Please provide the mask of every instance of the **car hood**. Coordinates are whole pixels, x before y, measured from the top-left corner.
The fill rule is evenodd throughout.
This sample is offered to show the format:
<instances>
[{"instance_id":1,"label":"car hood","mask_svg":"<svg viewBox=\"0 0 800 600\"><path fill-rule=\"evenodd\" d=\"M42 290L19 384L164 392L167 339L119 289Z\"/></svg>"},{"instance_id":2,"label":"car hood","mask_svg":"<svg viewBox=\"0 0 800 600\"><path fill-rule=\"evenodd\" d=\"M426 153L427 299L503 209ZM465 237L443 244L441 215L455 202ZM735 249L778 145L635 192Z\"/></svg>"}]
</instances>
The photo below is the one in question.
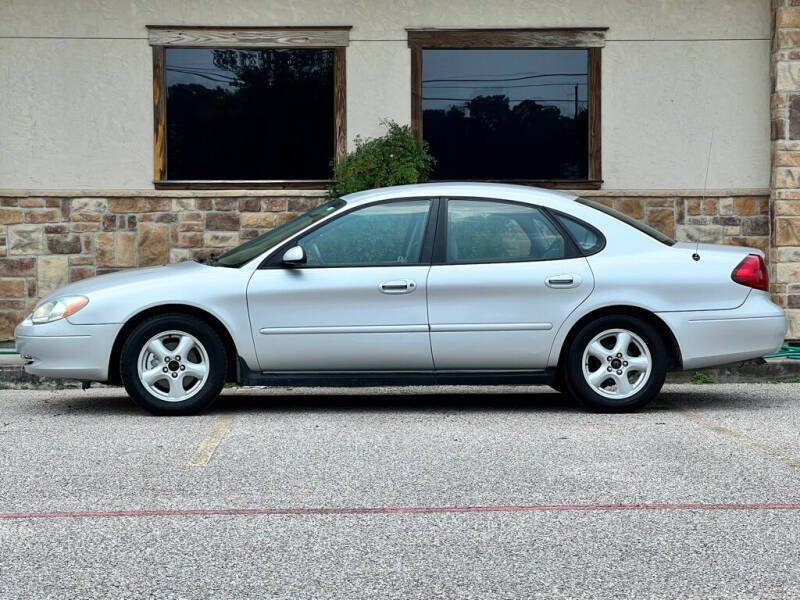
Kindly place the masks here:
<instances>
[{"instance_id":1,"label":"car hood","mask_svg":"<svg viewBox=\"0 0 800 600\"><path fill-rule=\"evenodd\" d=\"M42 298L42 303L52 298L68 295L81 295L90 296L95 293L125 286L136 286L146 282L151 283L155 281L169 279L171 285L175 285L175 277L194 277L202 271L212 267L195 262L183 262L163 266L131 269L97 276L82 280L57 289Z\"/></svg>"}]
</instances>

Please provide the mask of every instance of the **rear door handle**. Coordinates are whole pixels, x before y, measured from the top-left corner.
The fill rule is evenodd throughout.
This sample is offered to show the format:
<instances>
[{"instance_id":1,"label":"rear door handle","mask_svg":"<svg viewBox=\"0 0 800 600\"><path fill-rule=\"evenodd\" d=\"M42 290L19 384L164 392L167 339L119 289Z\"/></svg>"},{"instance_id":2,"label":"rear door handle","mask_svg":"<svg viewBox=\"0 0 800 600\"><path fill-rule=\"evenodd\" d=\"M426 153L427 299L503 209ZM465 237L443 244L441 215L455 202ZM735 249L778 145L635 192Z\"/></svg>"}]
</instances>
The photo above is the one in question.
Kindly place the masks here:
<instances>
[{"instance_id":1,"label":"rear door handle","mask_svg":"<svg viewBox=\"0 0 800 600\"><path fill-rule=\"evenodd\" d=\"M548 287L555 288L573 288L579 286L582 280L580 276L576 274L563 274L561 275L556 275L548 277L545 282Z\"/></svg>"},{"instance_id":2,"label":"rear door handle","mask_svg":"<svg viewBox=\"0 0 800 600\"><path fill-rule=\"evenodd\" d=\"M409 280L403 279L401 280L395 280L382 283L378 286L381 292L387 294L404 294L413 292L416 288L416 282Z\"/></svg>"}]
</instances>

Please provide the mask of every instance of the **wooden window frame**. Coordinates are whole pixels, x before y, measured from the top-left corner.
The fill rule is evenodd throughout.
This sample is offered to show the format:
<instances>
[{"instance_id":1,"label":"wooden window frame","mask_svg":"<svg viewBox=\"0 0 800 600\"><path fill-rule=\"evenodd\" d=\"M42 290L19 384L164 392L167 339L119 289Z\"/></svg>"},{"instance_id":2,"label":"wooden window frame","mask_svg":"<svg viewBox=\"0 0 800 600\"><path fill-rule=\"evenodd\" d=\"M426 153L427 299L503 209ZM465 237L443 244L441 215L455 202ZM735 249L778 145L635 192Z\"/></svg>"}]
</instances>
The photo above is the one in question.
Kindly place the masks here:
<instances>
[{"instance_id":1,"label":"wooden window frame","mask_svg":"<svg viewBox=\"0 0 800 600\"><path fill-rule=\"evenodd\" d=\"M588 107L589 113L588 178L578 180L518 180L500 179L471 181L499 181L559 189L600 189L602 185L601 150L601 50L605 43L606 27L587 28L511 29L440 29L434 28L408 29L408 43L411 53L411 127L418 140L423 140L422 121L422 93L423 49L575 49L588 50Z\"/></svg>"},{"instance_id":2,"label":"wooden window frame","mask_svg":"<svg viewBox=\"0 0 800 600\"><path fill-rule=\"evenodd\" d=\"M334 160L339 162L346 152L346 48L349 44L350 26L280 27L236 27L147 25L148 37L153 55L154 156L153 182L156 189L322 189L334 181L330 179L280 180L168 180L166 125L166 49L171 47L190 48L227 48L234 49L277 48L334 49Z\"/></svg>"}]
</instances>

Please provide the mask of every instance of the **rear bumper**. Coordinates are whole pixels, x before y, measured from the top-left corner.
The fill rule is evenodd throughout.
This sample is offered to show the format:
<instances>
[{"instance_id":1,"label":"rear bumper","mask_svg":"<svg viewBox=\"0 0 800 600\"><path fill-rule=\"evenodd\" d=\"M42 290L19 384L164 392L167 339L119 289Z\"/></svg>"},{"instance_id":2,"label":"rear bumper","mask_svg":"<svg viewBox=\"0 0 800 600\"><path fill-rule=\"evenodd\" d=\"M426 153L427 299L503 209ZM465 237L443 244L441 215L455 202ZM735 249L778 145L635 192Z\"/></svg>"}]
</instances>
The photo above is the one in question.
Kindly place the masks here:
<instances>
[{"instance_id":1,"label":"rear bumper","mask_svg":"<svg viewBox=\"0 0 800 600\"><path fill-rule=\"evenodd\" d=\"M75 379L89 381L106 381L108 377L108 367L112 346L121 325L117 324L87 325L75 325L64 319L50 323L33 325L27 318L15 330L16 349L25 361L23 368L26 373L46 377Z\"/></svg>"},{"instance_id":2,"label":"rear bumper","mask_svg":"<svg viewBox=\"0 0 800 600\"><path fill-rule=\"evenodd\" d=\"M777 350L783 343L787 329L786 317L782 309L770 301L768 293L753 290L740 307L731 310L667 312L656 313L668 324L675 336L680 348L684 370L720 365L759 357Z\"/></svg>"}]
</instances>

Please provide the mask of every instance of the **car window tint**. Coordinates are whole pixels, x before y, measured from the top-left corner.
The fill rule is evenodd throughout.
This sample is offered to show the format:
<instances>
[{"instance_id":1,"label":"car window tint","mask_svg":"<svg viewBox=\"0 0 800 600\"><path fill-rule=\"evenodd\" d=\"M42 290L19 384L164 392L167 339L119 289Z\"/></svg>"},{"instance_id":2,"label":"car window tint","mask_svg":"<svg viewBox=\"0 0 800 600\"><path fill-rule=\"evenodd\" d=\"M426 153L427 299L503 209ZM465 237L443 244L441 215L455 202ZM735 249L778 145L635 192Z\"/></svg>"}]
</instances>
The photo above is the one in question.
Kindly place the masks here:
<instances>
[{"instance_id":1,"label":"car window tint","mask_svg":"<svg viewBox=\"0 0 800 600\"><path fill-rule=\"evenodd\" d=\"M598 251L602 246L602 240L598 233L584 224L574 219L562 214L556 214L556 217L563 227L568 230L581 250L586 254L592 253Z\"/></svg>"},{"instance_id":2,"label":"car window tint","mask_svg":"<svg viewBox=\"0 0 800 600\"><path fill-rule=\"evenodd\" d=\"M529 260L557 259L565 257L565 242L555 227L540 210L534 207L505 202L466 200L449 200L446 238L447 246L446 254L448 262L495 262Z\"/></svg>"},{"instance_id":3,"label":"car window tint","mask_svg":"<svg viewBox=\"0 0 800 600\"><path fill-rule=\"evenodd\" d=\"M377 265L419 263L430 204L430 200L410 200L376 204L346 214L302 238L299 243L307 253L307 266Z\"/></svg>"}]
</instances>

